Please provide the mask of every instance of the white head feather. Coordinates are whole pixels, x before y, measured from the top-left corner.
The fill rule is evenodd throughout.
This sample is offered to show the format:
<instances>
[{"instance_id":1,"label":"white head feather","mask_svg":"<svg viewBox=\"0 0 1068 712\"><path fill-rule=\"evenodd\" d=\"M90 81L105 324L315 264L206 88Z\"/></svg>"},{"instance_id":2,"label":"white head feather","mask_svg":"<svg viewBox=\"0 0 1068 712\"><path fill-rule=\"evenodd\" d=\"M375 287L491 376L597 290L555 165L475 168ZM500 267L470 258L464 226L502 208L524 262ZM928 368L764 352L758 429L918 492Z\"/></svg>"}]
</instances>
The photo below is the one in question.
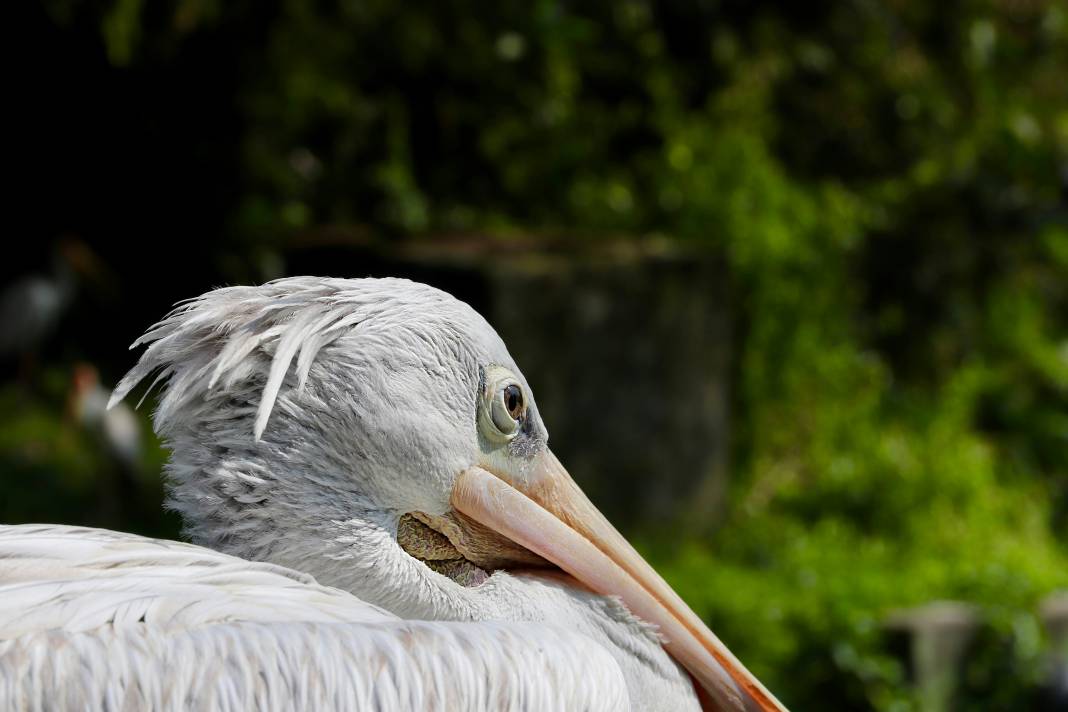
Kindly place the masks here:
<instances>
[{"instance_id":1,"label":"white head feather","mask_svg":"<svg viewBox=\"0 0 1068 712\"><path fill-rule=\"evenodd\" d=\"M212 546L232 545L250 515L269 515L274 504L285 513L270 529L284 534L293 507L308 511L328 492L347 494L349 503L397 511L445 512L452 478L476 461L486 445L478 436L474 415L482 368L495 363L519 373L500 338L477 312L442 291L403 280L354 280L299 277L279 280L261 286L222 288L180 305L133 345L148 344L136 367L120 382L111 399L113 404L154 371L165 389L154 417L157 430L174 452L166 473L172 490L171 505L181 512L193 539ZM522 441L529 450L544 446L545 433L532 398L528 437ZM228 498L241 504L240 523L231 516L218 518ZM336 501L320 513L343 517L346 509ZM264 554L262 543L250 551L237 548L238 555Z\"/></svg>"}]
</instances>

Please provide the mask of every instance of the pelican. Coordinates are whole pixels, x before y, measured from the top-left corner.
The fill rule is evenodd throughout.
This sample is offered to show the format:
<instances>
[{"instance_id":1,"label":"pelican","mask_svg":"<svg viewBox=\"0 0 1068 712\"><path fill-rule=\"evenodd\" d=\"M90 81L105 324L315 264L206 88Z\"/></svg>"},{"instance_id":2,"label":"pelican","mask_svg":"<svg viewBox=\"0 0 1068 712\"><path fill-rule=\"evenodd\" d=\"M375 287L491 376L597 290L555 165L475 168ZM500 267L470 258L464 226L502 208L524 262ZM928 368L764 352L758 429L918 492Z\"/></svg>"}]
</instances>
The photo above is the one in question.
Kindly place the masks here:
<instances>
[{"instance_id":1,"label":"pelican","mask_svg":"<svg viewBox=\"0 0 1068 712\"><path fill-rule=\"evenodd\" d=\"M781 704L733 655L593 506L552 453L533 392L494 329L473 309L440 290L404 280L295 277L256 286L220 288L180 305L133 344L147 348L110 397L114 405L153 374L162 391L153 424L171 453L165 471L170 507L180 513L190 545L122 533L49 524L0 528L0 709L36 709L655 710L784 710Z\"/></svg>"},{"instance_id":2,"label":"pelican","mask_svg":"<svg viewBox=\"0 0 1068 712\"><path fill-rule=\"evenodd\" d=\"M0 358L21 357L24 377L37 351L59 326L63 316L72 305L79 293L79 288L87 281L99 281L104 273L100 260L86 244L75 236L64 236L53 246L50 273L30 273L6 285L0 292Z\"/></svg>"}]
</instances>

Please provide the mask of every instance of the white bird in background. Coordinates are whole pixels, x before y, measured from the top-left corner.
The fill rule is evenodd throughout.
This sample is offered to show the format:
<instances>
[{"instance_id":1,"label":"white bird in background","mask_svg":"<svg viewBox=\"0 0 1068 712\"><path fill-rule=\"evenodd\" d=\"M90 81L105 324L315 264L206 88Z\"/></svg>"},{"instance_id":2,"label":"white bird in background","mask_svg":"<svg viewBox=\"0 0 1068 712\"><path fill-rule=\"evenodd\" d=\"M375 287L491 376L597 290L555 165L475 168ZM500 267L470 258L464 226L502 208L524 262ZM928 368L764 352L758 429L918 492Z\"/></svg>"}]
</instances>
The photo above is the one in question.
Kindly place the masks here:
<instances>
[{"instance_id":1,"label":"white bird in background","mask_svg":"<svg viewBox=\"0 0 1068 712\"><path fill-rule=\"evenodd\" d=\"M0 527L0 709L83 709L649 710L784 709L594 508L547 447L548 436L529 386L494 330L471 308L439 290L402 280L287 278L260 286L217 289L178 308L136 342L148 347L111 397L115 403L154 371L164 387L154 424L172 453L165 471L170 501L196 546L100 530L35 525Z\"/></svg>"},{"instance_id":2,"label":"white bird in background","mask_svg":"<svg viewBox=\"0 0 1068 712\"><path fill-rule=\"evenodd\" d=\"M88 280L99 281L104 271L99 260L84 242L73 236L64 236L53 247L51 271L47 274L35 273L27 274L0 289L0 359L19 357L28 363L33 360L35 353L59 325L64 314L74 301L80 283ZM30 368L24 363L24 370Z\"/></svg>"},{"instance_id":3,"label":"white bird in background","mask_svg":"<svg viewBox=\"0 0 1068 712\"><path fill-rule=\"evenodd\" d=\"M71 381L70 405L74 419L98 438L110 457L131 473L137 471L143 464L143 447L141 426L132 408L123 403L115 403L109 407L110 392L101 385L97 369L89 363L78 363L73 367Z\"/></svg>"}]
</instances>

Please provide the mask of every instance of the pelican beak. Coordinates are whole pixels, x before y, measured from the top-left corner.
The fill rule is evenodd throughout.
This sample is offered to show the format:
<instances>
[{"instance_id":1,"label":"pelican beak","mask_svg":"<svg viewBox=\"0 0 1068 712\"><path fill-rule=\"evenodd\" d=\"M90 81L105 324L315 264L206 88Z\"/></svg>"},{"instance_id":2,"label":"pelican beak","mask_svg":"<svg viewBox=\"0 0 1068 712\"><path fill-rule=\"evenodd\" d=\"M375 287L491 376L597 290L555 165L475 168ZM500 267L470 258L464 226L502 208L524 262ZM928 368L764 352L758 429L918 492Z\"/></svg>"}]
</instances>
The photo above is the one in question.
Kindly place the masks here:
<instances>
[{"instance_id":1,"label":"pelican beak","mask_svg":"<svg viewBox=\"0 0 1068 712\"><path fill-rule=\"evenodd\" d=\"M706 709L786 712L784 706L755 678L609 522L586 497L554 455L547 448L523 473L509 480L476 466L463 472L454 485L451 498L454 509L546 559L599 594L620 597L634 614L657 626L665 641L664 648L689 671L699 685L698 692Z\"/></svg>"}]
</instances>

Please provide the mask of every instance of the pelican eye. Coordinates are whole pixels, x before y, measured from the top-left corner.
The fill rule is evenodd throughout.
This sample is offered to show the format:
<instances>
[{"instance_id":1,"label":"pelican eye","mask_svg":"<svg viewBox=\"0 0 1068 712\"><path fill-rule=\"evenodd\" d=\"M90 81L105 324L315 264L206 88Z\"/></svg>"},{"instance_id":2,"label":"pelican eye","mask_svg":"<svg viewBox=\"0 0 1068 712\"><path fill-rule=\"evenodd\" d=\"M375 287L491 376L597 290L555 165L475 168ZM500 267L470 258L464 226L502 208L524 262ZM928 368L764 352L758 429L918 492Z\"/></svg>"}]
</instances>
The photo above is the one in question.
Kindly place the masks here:
<instances>
[{"instance_id":1,"label":"pelican eye","mask_svg":"<svg viewBox=\"0 0 1068 712\"><path fill-rule=\"evenodd\" d=\"M510 384L503 390L503 394L505 406L510 416L515 420L520 420L524 410L525 405L521 388L516 384Z\"/></svg>"},{"instance_id":2,"label":"pelican eye","mask_svg":"<svg viewBox=\"0 0 1068 712\"><path fill-rule=\"evenodd\" d=\"M499 389L491 407L491 417L494 425L500 433L507 436L512 434L517 430L525 412L525 405L521 388L517 383L511 382Z\"/></svg>"},{"instance_id":3,"label":"pelican eye","mask_svg":"<svg viewBox=\"0 0 1068 712\"><path fill-rule=\"evenodd\" d=\"M495 440L509 440L517 433L526 416L527 408L527 400L522 386L511 372L500 366L490 366L485 370L483 388L483 400L480 416L483 433L488 437Z\"/></svg>"}]
</instances>

